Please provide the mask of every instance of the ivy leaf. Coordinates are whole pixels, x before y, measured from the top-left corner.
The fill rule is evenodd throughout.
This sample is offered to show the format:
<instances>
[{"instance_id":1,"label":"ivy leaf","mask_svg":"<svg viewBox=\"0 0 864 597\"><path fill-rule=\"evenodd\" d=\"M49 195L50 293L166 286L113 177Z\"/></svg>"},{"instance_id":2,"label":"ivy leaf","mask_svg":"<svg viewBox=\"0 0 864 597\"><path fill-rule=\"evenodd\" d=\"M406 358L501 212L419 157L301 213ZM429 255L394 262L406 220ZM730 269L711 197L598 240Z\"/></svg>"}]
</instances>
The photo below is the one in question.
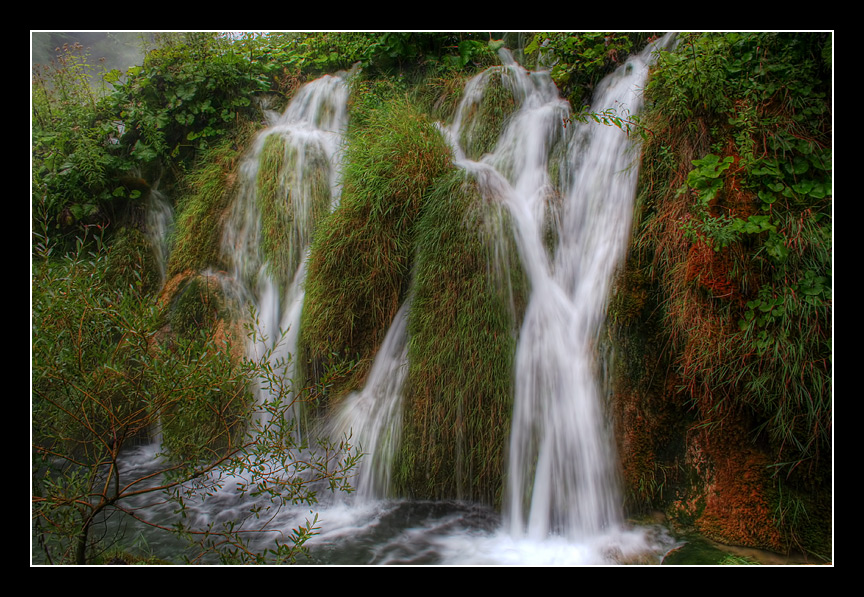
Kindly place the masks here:
<instances>
[{"instance_id":1,"label":"ivy leaf","mask_svg":"<svg viewBox=\"0 0 864 597\"><path fill-rule=\"evenodd\" d=\"M783 165L789 173L797 176L803 174L809 170L809 161L801 156L796 156L791 162L787 162Z\"/></svg>"},{"instance_id":2,"label":"ivy leaf","mask_svg":"<svg viewBox=\"0 0 864 597\"><path fill-rule=\"evenodd\" d=\"M831 194L831 189L830 184L822 183L815 183L812 187L808 192L810 197L817 199L821 199Z\"/></svg>"}]
</instances>

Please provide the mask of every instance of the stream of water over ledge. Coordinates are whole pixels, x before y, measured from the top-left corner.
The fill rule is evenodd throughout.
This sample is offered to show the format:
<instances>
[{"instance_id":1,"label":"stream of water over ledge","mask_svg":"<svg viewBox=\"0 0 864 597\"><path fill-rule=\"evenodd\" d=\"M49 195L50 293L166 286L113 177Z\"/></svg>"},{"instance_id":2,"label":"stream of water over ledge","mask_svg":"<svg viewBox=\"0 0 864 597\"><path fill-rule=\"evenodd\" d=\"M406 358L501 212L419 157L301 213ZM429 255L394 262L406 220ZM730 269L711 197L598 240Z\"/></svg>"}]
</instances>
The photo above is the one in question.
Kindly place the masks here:
<instances>
[{"instance_id":1,"label":"stream of water over ledge","mask_svg":"<svg viewBox=\"0 0 864 597\"><path fill-rule=\"evenodd\" d=\"M422 501L388 498L391 463L400 440L401 396L407 361L409 298L397 315L373 365L365 388L345 398L342 407L319 429L356 438L367 453L356 472L354 494L320 492L318 505L280 509L268 526L274 532L260 537L259 548L318 513L318 532L308 543L310 564L527 565L582 565L657 564L675 543L658 527L633 527L625 521L617 479L617 463L599 370L597 340L604 321L611 280L627 249L640 151L634 137L614 126L576 122L547 72L527 72L502 50L502 64L469 81L454 123L440 128L451 143L456 165L476 181L481 192L508 212L520 260L531 289L518 338L514 369L515 391L503 512L460 501ZM339 206L339 164L346 122L347 85L340 76L329 76L308 84L279 118L259 136L240 172L241 190L226 229L223 250L235 266L223 282L236 301L253 306L270 338L278 337L278 330L290 330L274 360L294 352L304 298L305 260L316 218ZM261 257L262 229L255 198L260 155L277 139L291 168L279 180L292 207L291 254L278 264ZM471 138L464 116L481 97L493 72L517 101L493 150L476 159L468 158L462 144ZM653 46L634 56L597 86L592 112L638 113ZM186 514L203 523L230 519L249 508L251 498L237 493L230 482L199 507L193 499ZM152 467L158 447L153 446L129 455L126 465L130 470ZM147 533L148 547L166 558L182 547ZM324 204L305 191L324 180ZM256 342L246 348L252 356L273 346ZM270 397L263 391L257 400L264 405ZM166 508L164 518L169 525L172 513Z\"/></svg>"}]
</instances>

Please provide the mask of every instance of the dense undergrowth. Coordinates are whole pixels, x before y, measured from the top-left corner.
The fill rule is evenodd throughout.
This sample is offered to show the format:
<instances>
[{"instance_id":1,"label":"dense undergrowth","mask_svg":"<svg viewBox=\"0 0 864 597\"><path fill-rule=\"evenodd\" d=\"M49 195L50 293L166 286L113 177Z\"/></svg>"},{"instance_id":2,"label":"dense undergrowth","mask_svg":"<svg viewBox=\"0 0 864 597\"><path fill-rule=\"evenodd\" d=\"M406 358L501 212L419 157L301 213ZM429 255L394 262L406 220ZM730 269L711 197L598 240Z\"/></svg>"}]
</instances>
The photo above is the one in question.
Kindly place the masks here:
<instances>
[{"instance_id":1,"label":"dense undergrowth","mask_svg":"<svg viewBox=\"0 0 864 597\"><path fill-rule=\"evenodd\" d=\"M647 130L637 224L632 251L615 314L625 332L622 340L632 373L640 368L647 373L628 376L623 394L637 393L639 404L626 419L645 428L624 430L625 442L639 457L627 463L630 488L636 502L670 504L676 482L685 485L689 466L711 484L699 503L675 502L679 514L708 534L725 541L751 542L773 550L801 549L830 558L830 495L832 416L832 304L831 101L830 36L826 34L681 35L676 52L661 57L646 91L651 104L641 120ZM689 420L688 442L670 442L669 421ZM733 529L731 520L751 518L748 528Z\"/></svg>"},{"instance_id":2,"label":"dense undergrowth","mask_svg":"<svg viewBox=\"0 0 864 597\"><path fill-rule=\"evenodd\" d=\"M45 552L81 562L100 554L85 525L94 524L81 496L82 470L115 461L121 444L141 437L154 421L147 408L159 403L167 447L183 463L220 460L236 446L249 402L236 348L244 338L217 285L201 272L225 269L220 244L239 165L254 133L264 127L260 107L283 108L303 83L325 73L361 66L351 90L349 127L340 206L323 216L329 198L320 181L321 217L311 248L299 355L307 403L322 413L361 385L398 307L411 295L410 358L402 443L393 480L398 495L500 502L512 397L510 370L526 288L499 210L481 198L452 166L449 150L433 123L450 119L468 75L495 63L500 34L339 33L225 37L201 33L165 37L137 68L105 72L103 90L92 86L83 48L65 47L53 66L37 70L33 86L33 434L38 458L60 455L71 463L52 479L36 466L34 505L41 537L58 540ZM649 102L640 120L644 157L631 252L609 312L617 359L613 410L618 421L623 472L630 510L664 509L674 520L720 540L782 551L796 548L830 559L832 249L830 35L749 33L682 35L675 52L661 57L646 91ZM594 85L650 37L640 32L534 35L523 56L550 64L558 86L576 109L587 103ZM273 179L293 159L273 136L257 182L262 202L262 248L282 280L302 257L289 251ZM155 191L168 198L176 215L164 287L143 233L146 201ZM495 87L473 116L493 132L473 131L472 155L482 155L513 107L513 99ZM239 541L227 541L229 561L262 561ZM70 405L89 402L104 420L81 418ZM293 545L301 546L315 525L300 529ZM279 548L271 556L291 561L296 552ZM67 504L81 498L78 518ZM127 415L140 429L118 424Z\"/></svg>"}]
</instances>

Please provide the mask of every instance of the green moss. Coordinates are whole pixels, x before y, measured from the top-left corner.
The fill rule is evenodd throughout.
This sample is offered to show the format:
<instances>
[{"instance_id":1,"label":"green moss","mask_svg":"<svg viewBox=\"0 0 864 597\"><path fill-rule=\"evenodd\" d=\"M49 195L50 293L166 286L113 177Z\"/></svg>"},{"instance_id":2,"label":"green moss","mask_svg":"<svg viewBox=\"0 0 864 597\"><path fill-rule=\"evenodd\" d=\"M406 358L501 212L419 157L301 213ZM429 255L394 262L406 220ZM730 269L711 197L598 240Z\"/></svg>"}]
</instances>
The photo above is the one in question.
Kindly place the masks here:
<instances>
[{"instance_id":1,"label":"green moss","mask_svg":"<svg viewBox=\"0 0 864 597\"><path fill-rule=\"evenodd\" d=\"M511 91L503 84L501 71L490 71L486 89L480 101L472 107L468 114L463 117L464 121L460 143L465 149L466 156L472 159L478 159L486 153L492 152L508 117L510 116L516 107L516 101Z\"/></svg>"},{"instance_id":2,"label":"green moss","mask_svg":"<svg viewBox=\"0 0 864 597\"><path fill-rule=\"evenodd\" d=\"M824 488L831 488L831 471L814 467L810 470L803 466L803 470L797 470L787 477L774 480L776 490L773 496L773 516L775 524L782 534L782 538L789 551L800 551L810 555L821 561L830 561L833 557L833 529L832 494Z\"/></svg>"},{"instance_id":3,"label":"green moss","mask_svg":"<svg viewBox=\"0 0 864 597\"><path fill-rule=\"evenodd\" d=\"M508 242L502 208L487 203L459 172L442 180L430 197L418 223L416 272L412 308L409 319L409 377L404 418L403 441L398 460L396 482L406 494L424 498L461 498L500 503L505 448L509 434L512 403L512 361L515 350L515 330L525 283L511 244L509 249L493 243Z\"/></svg>"},{"instance_id":4,"label":"green moss","mask_svg":"<svg viewBox=\"0 0 864 597\"><path fill-rule=\"evenodd\" d=\"M277 134L271 134L266 139L262 149L256 181L258 204L261 215L261 248L275 278L281 282L280 286L285 287L291 281L312 238L314 226L329 210L331 202L330 183L330 164L321 147L310 145L299 148Z\"/></svg>"},{"instance_id":5,"label":"green moss","mask_svg":"<svg viewBox=\"0 0 864 597\"><path fill-rule=\"evenodd\" d=\"M688 565L702 566L721 565L744 565L755 564L752 560L742 557L733 555L720 549L708 541L697 536L688 538L685 543L668 553L664 558L662 564L683 566Z\"/></svg>"},{"instance_id":6,"label":"green moss","mask_svg":"<svg viewBox=\"0 0 864 597\"><path fill-rule=\"evenodd\" d=\"M177 215L172 250L168 265L168 276L174 276L186 270L200 271L220 263L221 236L223 213L229 203L235 177L234 166L240 154L236 147L244 141L231 139L226 137L216 146L203 153L196 166L183 178L176 208Z\"/></svg>"},{"instance_id":7,"label":"green moss","mask_svg":"<svg viewBox=\"0 0 864 597\"><path fill-rule=\"evenodd\" d=\"M286 188L282 181L285 164L289 157L286 153L288 149L285 139L277 134L266 136L259 160L256 181L258 204L261 215L261 248L268 259L279 264L291 250L290 235L292 216L291 204L286 196ZM278 272L276 277L282 279L278 274L284 274L282 265L275 265L274 269Z\"/></svg>"},{"instance_id":8,"label":"green moss","mask_svg":"<svg viewBox=\"0 0 864 597\"><path fill-rule=\"evenodd\" d=\"M346 380L342 387L361 383L370 363L405 295L413 258L413 226L432 182L450 167L449 150L434 124L397 96L364 114L365 125L350 130L340 205L320 224L314 239L308 263L306 294L301 332L301 349L305 360L310 361L309 373L313 382L331 359L358 359L362 365L353 371L357 377L352 381Z\"/></svg>"},{"instance_id":9,"label":"green moss","mask_svg":"<svg viewBox=\"0 0 864 597\"><path fill-rule=\"evenodd\" d=\"M226 209L234 192L234 185L237 175L235 168L243 147L247 145L254 132L254 124L246 122L240 125L234 135L222 137L218 144L201 153L194 167L185 174L180 182L175 209L176 215L171 254L168 263L168 277L174 276L188 270L199 271L221 264L222 226Z\"/></svg>"}]
</instances>

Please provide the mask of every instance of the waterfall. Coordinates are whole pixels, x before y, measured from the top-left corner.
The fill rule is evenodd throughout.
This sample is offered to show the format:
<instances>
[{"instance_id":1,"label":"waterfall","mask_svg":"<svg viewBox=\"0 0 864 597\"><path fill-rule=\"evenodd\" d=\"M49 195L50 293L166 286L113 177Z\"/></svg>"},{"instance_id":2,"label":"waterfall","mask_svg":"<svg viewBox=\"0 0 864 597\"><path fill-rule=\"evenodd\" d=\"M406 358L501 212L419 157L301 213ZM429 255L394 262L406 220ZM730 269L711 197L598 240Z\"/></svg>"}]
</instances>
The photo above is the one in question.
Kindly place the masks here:
<instances>
[{"instance_id":1,"label":"waterfall","mask_svg":"<svg viewBox=\"0 0 864 597\"><path fill-rule=\"evenodd\" d=\"M257 318L257 335L248 342L247 353L253 360L267 354L271 365L289 385L294 373L292 358L296 346L304 294L305 262L317 220L338 204L340 193L338 173L344 132L347 121L347 88L345 75L328 75L307 84L299 90L282 115L258 135L239 170L238 192L223 236L223 253L233 267L225 283L226 291L242 305L251 306ZM262 409L271 397L286 388L267 388L268 382L262 378L257 400ZM263 411L257 414L259 421L267 420Z\"/></svg>"},{"instance_id":2,"label":"waterfall","mask_svg":"<svg viewBox=\"0 0 864 597\"><path fill-rule=\"evenodd\" d=\"M400 307L377 354L363 389L346 397L329 422L331 438L335 441L348 437L350 443L364 454L353 484L359 498L365 500L388 497L393 460L399 445L402 422L402 391L408 368L408 346L407 317L410 307L410 298Z\"/></svg>"},{"instance_id":3,"label":"waterfall","mask_svg":"<svg viewBox=\"0 0 864 597\"><path fill-rule=\"evenodd\" d=\"M146 219L146 230L151 243L160 277L160 282L164 284L166 277L167 266L169 254L169 244L174 223L174 215L172 207L165 196L155 189L151 189L147 200Z\"/></svg>"},{"instance_id":4,"label":"waterfall","mask_svg":"<svg viewBox=\"0 0 864 597\"><path fill-rule=\"evenodd\" d=\"M476 181L490 209L505 212L530 289L518 339L513 371L514 401L502 527L497 513L480 505L419 503L406 499L390 499L392 468L403 428L402 395L408 369L410 298L399 309L369 371L365 387L345 397L319 427L332 441L344 438L364 455L356 469L354 503L320 503L329 526L315 538L323 558L336 563L577 564L627 560L633 553L658 552L641 534L625 536L611 430L605 407L597 346L612 278L623 258L630 229L639 156L636 140L614 126L577 123L547 71L527 72L502 49L502 63L469 80L452 124L440 127L453 148L454 162ZM340 153L346 124L347 89L345 76L325 76L304 86L283 113L256 137L239 170L237 192L225 224L222 251L230 268L223 278L226 294L255 312L260 334L245 347L251 359L268 353L273 367L290 384L303 301L307 254L317 221L340 203ZM592 111L638 112L652 47L632 58L598 86ZM513 107L493 145L488 147L479 107L494 81L512 95ZM308 516L308 508L285 510L271 520L273 528L292 529ZM273 394L262 377L258 396L259 423L267 423L266 407ZM226 510L247 498L227 491L219 496Z\"/></svg>"},{"instance_id":5,"label":"waterfall","mask_svg":"<svg viewBox=\"0 0 864 597\"><path fill-rule=\"evenodd\" d=\"M597 338L605 317L606 302L614 270L623 258L630 227L639 156L634 139L618 128L594 123L572 123L569 109L546 71L527 73L502 49L503 66L487 71L470 81L454 122L447 130L459 165L473 175L489 199L503 203L510 212L520 257L532 289L519 336L515 366L515 392L510 447L505 522L512 537L540 540L551 535L582 542L619 527L623 521L616 475L616 457L598 376ZM492 71L501 72L501 82L511 91L517 106L492 151L475 160L466 157L465 140L471 138L464 117L480 99ZM642 91L652 46L631 58L598 86L592 111L639 112ZM557 181L549 174L558 171Z\"/></svg>"}]
</instances>

